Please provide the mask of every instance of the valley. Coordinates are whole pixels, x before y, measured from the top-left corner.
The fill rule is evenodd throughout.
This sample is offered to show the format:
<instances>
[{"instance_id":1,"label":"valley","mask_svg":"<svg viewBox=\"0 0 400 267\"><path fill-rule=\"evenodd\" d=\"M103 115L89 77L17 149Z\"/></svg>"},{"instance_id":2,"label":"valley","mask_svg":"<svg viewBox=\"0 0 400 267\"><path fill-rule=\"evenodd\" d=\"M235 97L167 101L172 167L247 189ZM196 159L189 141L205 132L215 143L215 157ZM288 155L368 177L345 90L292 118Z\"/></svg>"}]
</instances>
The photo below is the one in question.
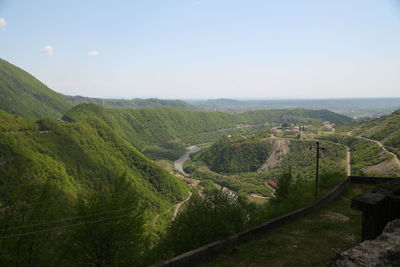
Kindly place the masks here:
<instances>
[{"instance_id":1,"label":"valley","mask_svg":"<svg viewBox=\"0 0 400 267\"><path fill-rule=\"evenodd\" d=\"M286 109L265 109L231 113L201 110L182 101L146 100L119 101L115 100L64 96L53 91L29 74L5 61L0 61L0 187L1 195L0 240L0 265L23 265L27 262L33 262L37 265L69 265L76 259L64 256L67 250L76 256L78 250L89 249L79 260L88 264L107 261L109 253L123 253L125 257L112 259L120 264L135 262L139 267L166 259L305 206L315 201L315 171L316 157L315 144L317 140L324 149L320 153L318 198L322 197L349 175L395 177L400 176L398 132L400 119L398 111L374 120L362 122L328 110ZM112 240L100 258L94 251L104 248L100 240ZM121 249L116 243L124 244Z\"/></svg>"}]
</instances>

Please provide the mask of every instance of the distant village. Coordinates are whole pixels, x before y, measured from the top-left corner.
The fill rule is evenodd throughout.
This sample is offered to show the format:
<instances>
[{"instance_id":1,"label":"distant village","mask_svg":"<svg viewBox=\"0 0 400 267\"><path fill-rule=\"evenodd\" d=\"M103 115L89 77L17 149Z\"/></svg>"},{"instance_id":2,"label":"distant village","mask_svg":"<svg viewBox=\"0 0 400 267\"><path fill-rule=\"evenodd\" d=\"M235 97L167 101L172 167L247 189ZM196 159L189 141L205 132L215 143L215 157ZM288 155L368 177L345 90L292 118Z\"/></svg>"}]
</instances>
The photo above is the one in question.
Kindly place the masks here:
<instances>
[{"instance_id":1,"label":"distant village","mask_svg":"<svg viewBox=\"0 0 400 267\"><path fill-rule=\"evenodd\" d=\"M324 121L321 126L322 127L316 128L311 126L305 125L297 125L293 124L283 123L277 126L271 128L272 131L275 135L280 136L294 136L298 138L298 139L302 138L302 134L312 133L317 134L318 134L320 129L324 132L331 132L331 133L335 132L335 127L336 127L335 123L328 121Z\"/></svg>"}]
</instances>

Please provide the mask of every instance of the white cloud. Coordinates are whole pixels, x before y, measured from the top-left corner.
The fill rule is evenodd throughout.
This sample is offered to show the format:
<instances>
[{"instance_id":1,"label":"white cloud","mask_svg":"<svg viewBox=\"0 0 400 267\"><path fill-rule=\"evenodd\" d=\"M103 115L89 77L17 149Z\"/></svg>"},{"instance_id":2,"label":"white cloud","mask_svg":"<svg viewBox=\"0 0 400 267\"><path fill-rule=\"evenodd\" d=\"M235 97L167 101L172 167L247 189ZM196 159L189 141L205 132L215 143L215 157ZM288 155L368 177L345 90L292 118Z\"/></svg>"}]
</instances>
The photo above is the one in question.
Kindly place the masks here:
<instances>
[{"instance_id":1,"label":"white cloud","mask_svg":"<svg viewBox=\"0 0 400 267\"><path fill-rule=\"evenodd\" d=\"M101 54L97 51L93 50L88 52L88 56L98 56Z\"/></svg>"},{"instance_id":2,"label":"white cloud","mask_svg":"<svg viewBox=\"0 0 400 267\"><path fill-rule=\"evenodd\" d=\"M4 18L0 18L0 31L5 29L6 24L7 24L5 19Z\"/></svg>"},{"instance_id":3,"label":"white cloud","mask_svg":"<svg viewBox=\"0 0 400 267\"><path fill-rule=\"evenodd\" d=\"M53 46L49 45L47 45L41 49L42 52L47 55L52 55L54 54L54 50Z\"/></svg>"}]
</instances>

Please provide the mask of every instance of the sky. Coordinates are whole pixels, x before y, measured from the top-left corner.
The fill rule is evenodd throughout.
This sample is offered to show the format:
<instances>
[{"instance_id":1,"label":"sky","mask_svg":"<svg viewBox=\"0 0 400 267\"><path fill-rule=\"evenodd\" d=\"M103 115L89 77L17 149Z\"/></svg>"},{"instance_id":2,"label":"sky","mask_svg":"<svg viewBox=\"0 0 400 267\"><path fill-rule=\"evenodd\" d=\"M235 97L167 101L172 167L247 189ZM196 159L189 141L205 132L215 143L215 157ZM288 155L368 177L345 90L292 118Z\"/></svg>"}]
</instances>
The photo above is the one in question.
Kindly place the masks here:
<instances>
[{"instance_id":1,"label":"sky","mask_svg":"<svg viewBox=\"0 0 400 267\"><path fill-rule=\"evenodd\" d=\"M0 0L0 57L29 72L52 89L63 94L96 97L131 98L145 98L152 97L174 99L203 98L324 98L369 97L400 97L400 0L238 0L133 0L129 1L73 0Z\"/></svg>"}]
</instances>

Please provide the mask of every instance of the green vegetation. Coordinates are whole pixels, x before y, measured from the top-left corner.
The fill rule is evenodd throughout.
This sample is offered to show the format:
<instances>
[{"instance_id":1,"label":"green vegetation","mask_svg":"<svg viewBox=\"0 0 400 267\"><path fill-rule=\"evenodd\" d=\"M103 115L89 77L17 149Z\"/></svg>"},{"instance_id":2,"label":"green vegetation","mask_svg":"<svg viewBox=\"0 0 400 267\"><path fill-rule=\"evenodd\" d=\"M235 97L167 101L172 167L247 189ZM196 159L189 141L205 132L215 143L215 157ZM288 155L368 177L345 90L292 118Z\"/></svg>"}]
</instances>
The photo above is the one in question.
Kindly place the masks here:
<instances>
[{"instance_id":1,"label":"green vegetation","mask_svg":"<svg viewBox=\"0 0 400 267\"><path fill-rule=\"evenodd\" d=\"M315 174L315 150L310 150L310 147L315 146L315 141L307 140L294 140L269 138L265 138L267 131L260 131L244 137L235 136L228 138L224 138L199 152L191 156L191 161L186 162L184 166L185 172L190 173L193 178L211 181L217 184L228 188L240 194L247 194L256 193L268 197L272 197L273 191L270 187L266 185L267 180L272 179L280 183L279 178L290 169L294 177L306 180L314 180ZM336 172L344 175L346 172L346 148L342 145L327 141L322 141L321 145L325 149L321 152L320 165L320 173L329 173ZM269 167L265 169L260 168L266 161ZM285 153L276 150L278 149L288 150Z\"/></svg>"},{"instance_id":2,"label":"green vegetation","mask_svg":"<svg viewBox=\"0 0 400 267\"><path fill-rule=\"evenodd\" d=\"M0 110L0 131L0 266L60 266L83 265L110 266L147 265L228 236L259 223L302 207L314 201L314 181L315 152L308 149L315 141L269 138L271 133L266 127L279 124L309 125L319 129L322 121L329 120L344 128L353 123L353 119L325 110L288 109L284 110L260 110L234 114L198 111L195 107L182 101L150 99L119 100L64 96L51 90L27 73L0 59ZM354 163L356 171L364 171L364 164L378 164L387 159L366 140L329 136L321 144L327 149L322 153L319 198L344 179L345 146L331 142L346 144L355 150ZM171 160L178 158L188 145L212 142L222 138L214 144L203 144L204 150L194 155L185 168L193 177L201 180L200 185L204 190L198 195L196 189L189 193L187 185L166 170L173 171ZM395 151L398 147L395 113L388 122L370 137L384 141ZM275 190L265 183L270 179L276 180L280 186ZM247 201L250 194L263 200L257 204ZM172 222L172 214L183 204L182 210ZM154 159L163 159L156 163L144 156L142 152ZM263 168L272 157L272 168ZM199 181L187 179L195 185Z\"/></svg>"},{"instance_id":3,"label":"green vegetation","mask_svg":"<svg viewBox=\"0 0 400 267\"><path fill-rule=\"evenodd\" d=\"M87 117L96 117L104 122L132 144L149 156L153 158L164 158L175 159L183 153L185 146L204 141L213 141L228 133L227 128L236 133L245 131L250 126L262 126L266 123L280 122L297 123L314 123L318 124L323 120L332 120L336 118L338 123L350 123L351 119L328 111L292 110L266 110L249 112L238 114L231 114L216 112L186 111L168 108L148 109L124 109L114 110L105 108L91 104L83 104L76 106L66 113L63 119L67 121L78 121Z\"/></svg>"},{"instance_id":4,"label":"green vegetation","mask_svg":"<svg viewBox=\"0 0 400 267\"><path fill-rule=\"evenodd\" d=\"M190 250L233 234L252 225L253 213L255 210L254 205L250 204L244 199L230 196L228 193L221 190L215 190L206 195L204 199L197 195L194 195L183 210L170 225L167 229L167 233L161 245L165 254L164 257L167 258Z\"/></svg>"},{"instance_id":5,"label":"green vegetation","mask_svg":"<svg viewBox=\"0 0 400 267\"><path fill-rule=\"evenodd\" d=\"M61 253L64 249L75 251L87 251L82 261L97 262L101 265L124 265L125 260L136 259L147 253L142 241L154 239L152 227L148 222L187 196L188 192L185 184L145 157L127 141L120 137L107 125L94 117L84 119L74 123L61 122L50 119L44 119L34 122L0 111L0 203L2 216L0 220L0 265L19 265L50 266L67 264L76 261L77 253L73 258L67 259L68 253ZM100 248L104 254L99 258L98 252ZM159 223L167 223L162 218Z\"/></svg>"},{"instance_id":6,"label":"green vegetation","mask_svg":"<svg viewBox=\"0 0 400 267\"><path fill-rule=\"evenodd\" d=\"M191 158L205 162L212 171L223 173L253 172L259 169L272 152L273 146L270 142L253 137L254 138L240 138L235 140L231 138L224 138L214 144L208 149L206 149L198 153Z\"/></svg>"},{"instance_id":7,"label":"green vegetation","mask_svg":"<svg viewBox=\"0 0 400 267\"><path fill-rule=\"evenodd\" d=\"M111 108L141 108L168 107L187 110L193 110L200 109L183 101L177 100L143 99L123 100L125 99L103 99L78 96L66 96L58 93L52 90L28 73L4 60L0 59L0 108L10 113L19 115L29 119L37 119L45 117L56 118L60 118L69 109L75 105L83 103L92 103Z\"/></svg>"},{"instance_id":8,"label":"green vegetation","mask_svg":"<svg viewBox=\"0 0 400 267\"><path fill-rule=\"evenodd\" d=\"M268 173L271 177L276 177L290 169L294 176L298 176L307 179L314 179L315 175L316 154L315 147L315 141L311 140L290 140L289 145L289 152L283 156L282 161ZM322 173L337 172L345 174L346 172L346 148L333 142L327 141L320 141L320 146L325 149L320 151L320 172Z\"/></svg>"},{"instance_id":9,"label":"green vegetation","mask_svg":"<svg viewBox=\"0 0 400 267\"><path fill-rule=\"evenodd\" d=\"M148 108L167 107L186 110L197 110L200 109L183 101L179 100L168 100L152 98L150 99L134 99L130 100L124 99L112 99L94 98L79 96L67 96L68 101L73 105L83 104L84 103L89 104L94 104L106 107L107 108L113 108L117 109L126 108Z\"/></svg>"},{"instance_id":10,"label":"green vegetation","mask_svg":"<svg viewBox=\"0 0 400 267\"><path fill-rule=\"evenodd\" d=\"M98 266L136 266L145 264L145 255L147 248L150 244L148 237L145 234L145 212L146 206L139 200L138 195L131 183L123 177L115 180L110 186L100 188L96 191L88 194L81 195L76 204L75 211L75 217L82 217L94 215L92 219L102 220L106 223L88 224L83 224L74 229L67 237L67 241L64 245L64 252L67 256L66 265L70 262L79 262L80 265L85 266L95 265ZM111 220L106 220L111 215L118 218ZM109 211L118 211L110 213Z\"/></svg>"},{"instance_id":11,"label":"green vegetation","mask_svg":"<svg viewBox=\"0 0 400 267\"><path fill-rule=\"evenodd\" d=\"M199 162L189 162L185 167L185 172L190 172L190 176L205 182L207 181L210 182L216 187L222 186L234 191L238 194L244 196L252 193L256 193L266 197L270 197L273 195L273 191L270 187L266 185L266 180L269 176L255 172L249 173L232 174L227 175L214 172L210 170L205 166Z\"/></svg>"},{"instance_id":12,"label":"green vegetation","mask_svg":"<svg viewBox=\"0 0 400 267\"><path fill-rule=\"evenodd\" d=\"M390 150L394 153L400 158L400 109L391 114L362 124L353 131L353 134L360 135L372 139L380 141Z\"/></svg>"},{"instance_id":13,"label":"green vegetation","mask_svg":"<svg viewBox=\"0 0 400 267\"><path fill-rule=\"evenodd\" d=\"M361 230L361 213L350 208L350 202L353 197L366 191L372 189L372 185L359 185L353 184L339 198L319 211L282 226L262 236L258 239L241 246L235 248L231 251L227 251L205 266L298 266L325 266L335 254L353 247L360 242Z\"/></svg>"},{"instance_id":14,"label":"green vegetation","mask_svg":"<svg viewBox=\"0 0 400 267\"><path fill-rule=\"evenodd\" d=\"M397 171L395 169L382 167L377 169L371 169L371 167L383 163L391 158L389 154L384 152L375 142L366 140L361 138L351 136L333 135L322 137L325 140L343 144L349 147L351 152L351 158L352 174L355 175L380 176L391 176L396 175Z\"/></svg>"},{"instance_id":15,"label":"green vegetation","mask_svg":"<svg viewBox=\"0 0 400 267\"><path fill-rule=\"evenodd\" d=\"M50 89L38 80L28 73L4 60L0 59L0 108L10 113L17 114L30 119L36 119L45 117L60 118L64 112L73 106L67 102L67 98L63 95L55 92Z\"/></svg>"},{"instance_id":16,"label":"green vegetation","mask_svg":"<svg viewBox=\"0 0 400 267\"><path fill-rule=\"evenodd\" d=\"M185 205L184 209L170 225L167 229L166 233L158 248L159 254L165 259L198 247L211 242L225 238L239 231L261 223L265 221L287 213L314 202L314 183L299 177L295 179L291 179L292 173L285 173L281 178L285 192L281 191L271 201L260 204L248 203L247 198L233 195L227 191L214 189L206 184L208 193L204 198L197 196L192 197ZM320 186L320 198L346 177L338 173L324 173L321 178L324 182Z\"/></svg>"}]
</instances>

